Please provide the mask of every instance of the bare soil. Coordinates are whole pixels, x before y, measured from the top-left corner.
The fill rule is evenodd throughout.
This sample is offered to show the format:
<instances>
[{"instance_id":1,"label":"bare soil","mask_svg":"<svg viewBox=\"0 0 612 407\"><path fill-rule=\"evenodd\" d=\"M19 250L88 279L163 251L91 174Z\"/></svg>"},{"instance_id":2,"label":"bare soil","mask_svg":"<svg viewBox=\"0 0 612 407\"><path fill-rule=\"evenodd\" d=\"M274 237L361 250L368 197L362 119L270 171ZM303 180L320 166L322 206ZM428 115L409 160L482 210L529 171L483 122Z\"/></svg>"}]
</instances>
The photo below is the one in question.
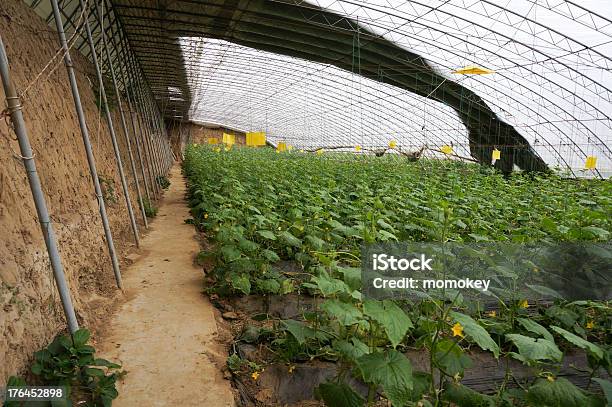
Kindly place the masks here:
<instances>
[{"instance_id":1,"label":"bare soil","mask_svg":"<svg viewBox=\"0 0 612 407\"><path fill-rule=\"evenodd\" d=\"M99 353L108 359L119 362L127 373L119 385L119 397L113 406L234 406L234 400L230 382L224 379L222 371L227 353L219 339L219 332L215 318L217 311L202 293L203 275L201 269L194 265L193 259L200 249L193 226L183 222L189 215L184 199L185 185L179 167L175 167L171 173L171 184L148 235L141 242L141 250L131 266L124 270L124 281L126 300L118 309L108 323L108 329L100 334L98 341Z\"/></svg>"}]
</instances>

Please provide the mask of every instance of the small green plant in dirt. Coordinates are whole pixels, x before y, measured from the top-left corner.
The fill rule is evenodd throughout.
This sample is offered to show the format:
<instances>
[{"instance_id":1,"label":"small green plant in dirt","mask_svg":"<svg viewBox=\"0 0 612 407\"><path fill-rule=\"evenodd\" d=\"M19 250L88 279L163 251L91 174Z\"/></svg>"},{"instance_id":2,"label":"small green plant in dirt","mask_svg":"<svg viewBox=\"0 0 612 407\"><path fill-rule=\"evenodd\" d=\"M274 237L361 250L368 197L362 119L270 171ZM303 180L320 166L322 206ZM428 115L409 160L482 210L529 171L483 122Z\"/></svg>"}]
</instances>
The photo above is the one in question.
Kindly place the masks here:
<instances>
[{"instance_id":1,"label":"small green plant in dirt","mask_svg":"<svg viewBox=\"0 0 612 407\"><path fill-rule=\"evenodd\" d=\"M115 183L113 179L109 178L99 175L98 178L102 191L102 195L104 200L107 205L112 205L117 204L118 200L115 188Z\"/></svg>"},{"instance_id":2,"label":"small green plant in dirt","mask_svg":"<svg viewBox=\"0 0 612 407\"><path fill-rule=\"evenodd\" d=\"M158 210L148 198L143 198L143 204L145 212L145 214L148 218L152 218L156 216Z\"/></svg>"},{"instance_id":3,"label":"small green plant in dirt","mask_svg":"<svg viewBox=\"0 0 612 407\"><path fill-rule=\"evenodd\" d=\"M95 348L87 344L90 337L89 331L81 328L72 335L58 335L51 344L45 348L34 353L34 361L31 367L31 371L35 378L36 384L48 385L65 386L72 397L85 398L84 405L92 407L109 407L117 396L116 381L123 374L118 370L122 367L105 359L95 357ZM12 378L12 386L25 385L25 380L17 378Z\"/></svg>"},{"instance_id":4,"label":"small green plant in dirt","mask_svg":"<svg viewBox=\"0 0 612 407\"><path fill-rule=\"evenodd\" d=\"M156 181L160 187L164 189L164 190L168 189L171 183L170 183L169 179L165 176L158 176L156 179Z\"/></svg>"}]
</instances>

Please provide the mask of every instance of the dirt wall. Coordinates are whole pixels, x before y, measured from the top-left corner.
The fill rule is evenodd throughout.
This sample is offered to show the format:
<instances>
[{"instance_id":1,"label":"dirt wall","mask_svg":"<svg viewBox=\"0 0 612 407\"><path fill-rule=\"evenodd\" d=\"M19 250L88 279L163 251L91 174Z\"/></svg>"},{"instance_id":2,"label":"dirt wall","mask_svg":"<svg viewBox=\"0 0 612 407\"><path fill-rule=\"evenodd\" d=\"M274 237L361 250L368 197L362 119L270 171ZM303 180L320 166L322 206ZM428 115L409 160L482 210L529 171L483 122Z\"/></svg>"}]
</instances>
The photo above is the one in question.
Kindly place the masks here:
<instances>
[{"instance_id":1,"label":"dirt wall","mask_svg":"<svg viewBox=\"0 0 612 407\"><path fill-rule=\"evenodd\" d=\"M43 188L58 240L63 263L79 321L82 326L91 325L106 312L110 298L118 295L109 258L66 71L61 61L56 69L42 75L29 90L23 103L23 112ZM33 352L46 345L57 333L65 328L65 322L22 161L17 154L19 149L6 120L0 121L0 388L10 374L17 374L26 369ZM103 114L97 107L93 84L97 82L94 67L75 51L71 51L99 174L102 183L113 236L119 253L124 255L133 244L127 213L109 133ZM21 0L1 0L0 5L0 33L7 49L12 78L18 90L22 92L58 50L57 34ZM116 107L113 115L135 214L140 215L137 203L135 183L130 169L125 141ZM5 97L0 87L0 100L4 101ZM143 228L138 216L141 233Z\"/></svg>"},{"instance_id":2,"label":"dirt wall","mask_svg":"<svg viewBox=\"0 0 612 407\"><path fill-rule=\"evenodd\" d=\"M220 143L222 140L223 133L231 134L235 135L235 144L242 145L246 144L246 133L219 126L206 126L191 122L183 123L176 121L168 124L167 129L171 142L173 150L176 156L180 157L185 146L191 143L203 144L207 144L210 138L216 138Z\"/></svg>"}]
</instances>

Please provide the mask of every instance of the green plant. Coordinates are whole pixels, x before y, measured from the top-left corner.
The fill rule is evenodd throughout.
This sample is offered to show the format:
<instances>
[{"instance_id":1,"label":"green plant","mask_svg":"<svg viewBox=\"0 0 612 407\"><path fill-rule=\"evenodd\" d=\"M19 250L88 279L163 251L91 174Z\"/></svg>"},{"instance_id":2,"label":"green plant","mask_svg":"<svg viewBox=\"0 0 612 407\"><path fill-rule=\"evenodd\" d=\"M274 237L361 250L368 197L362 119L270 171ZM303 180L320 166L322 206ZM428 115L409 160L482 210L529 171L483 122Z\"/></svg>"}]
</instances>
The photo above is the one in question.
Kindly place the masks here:
<instances>
[{"instance_id":1,"label":"green plant","mask_svg":"<svg viewBox=\"0 0 612 407\"><path fill-rule=\"evenodd\" d=\"M161 175L156 178L156 181L160 187L164 189L168 189L170 185L171 184L169 180L166 176L161 176Z\"/></svg>"},{"instance_id":2,"label":"green plant","mask_svg":"<svg viewBox=\"0 0 612 407\"><path fill-rule=\"evenodd\" d=\"M152 204L152 203L147 197L143 198L143 204L145 212L145 215L150 218L156 217L158 209Z\"/></svg>"},{"instance_id":3,"label":"green plant","mask_svg":"<svg viewBox=\"0 0 612 407\"><path fill-rule=\"evenodd\" d=\"M60 335L45 349L35 352L34 357L34 362L31 367L31 372L45 384L54 385L63 385L71 389L75 388L89 396L91 406L110 406L112 402L118 395L115 384L120 374L118 370L121 366L100 358L95 358L95 349L87 343L91 334L85 329L80 329L72 335Z\"/></svg>"},{"instance_id":4,"label":"green plant","mask_svg":"<svg viewBox=\"0 0 612 407\"><path fill-rule=\"evenodd\" d=\"M109 178L99 175L98 177L99 181L102 191L103 198L106 204L111 205L116 204L118 201L117 195L115 189L115 183L113 179Z\"/></svg>"}]
</instances>

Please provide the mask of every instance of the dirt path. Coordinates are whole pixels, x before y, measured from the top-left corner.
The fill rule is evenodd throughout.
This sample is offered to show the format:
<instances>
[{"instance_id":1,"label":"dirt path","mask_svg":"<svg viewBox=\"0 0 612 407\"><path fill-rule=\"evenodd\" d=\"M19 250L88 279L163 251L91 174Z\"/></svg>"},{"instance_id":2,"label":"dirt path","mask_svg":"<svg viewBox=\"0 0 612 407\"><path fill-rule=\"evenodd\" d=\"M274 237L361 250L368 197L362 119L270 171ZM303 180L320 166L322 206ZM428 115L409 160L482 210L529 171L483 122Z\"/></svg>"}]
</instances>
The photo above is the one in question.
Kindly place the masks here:
<instances>
[{"instance_id":1,"label":"dirt path","mask_svg":"<svg viewBox=\"0 0 612 407\"><path fill-rule=\"evenodd\" d=\"M213 354L222 355L222 350L214 340L217 330L212 304L201 294L203 277L202 271L193 265L193 257L199 250L193 226L183 222L190 215L184 199L185 185L179 167L174 167L171 174L171 184L149 233L142 241L140 255L132 265L123 270L124 282L127 299L110 320L108 327L97 342L103 356L121 363L127 374L119 386L120 395L112 406L198 406L225 407L234 405L229 381L224 380L220 370L207 355Z\"/></svg>"}]
</instances>

